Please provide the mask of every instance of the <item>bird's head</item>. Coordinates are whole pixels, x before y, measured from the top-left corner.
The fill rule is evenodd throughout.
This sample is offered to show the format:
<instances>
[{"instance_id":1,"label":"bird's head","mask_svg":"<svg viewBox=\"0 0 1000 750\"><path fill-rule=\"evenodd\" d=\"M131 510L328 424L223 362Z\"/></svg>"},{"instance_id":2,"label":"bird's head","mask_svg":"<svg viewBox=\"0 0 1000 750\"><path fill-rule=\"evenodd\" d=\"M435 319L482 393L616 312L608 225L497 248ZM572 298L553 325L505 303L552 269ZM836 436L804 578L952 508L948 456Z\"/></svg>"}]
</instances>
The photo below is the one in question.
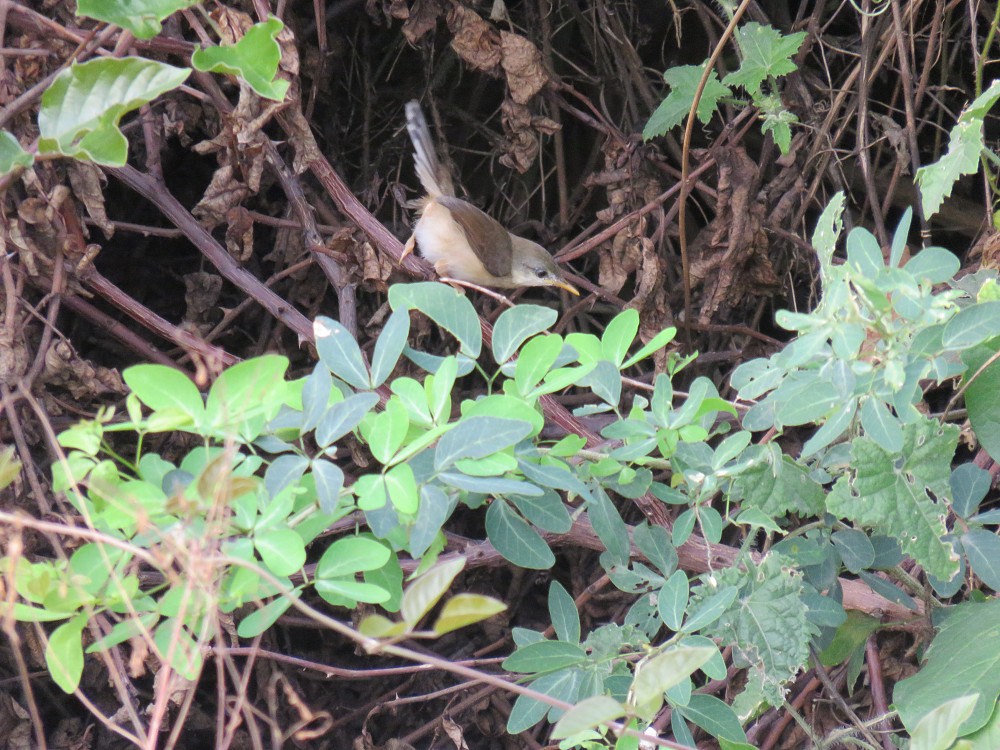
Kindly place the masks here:
<instances>
[{"instance_id":1,"label":"bird's head","mask_svg":"<svg viewBox=\"0 0 1000 750\"><path fill-rule=\"evenodd\" d=\"M576 288L564 279L561 271L548 252L538 244L520 237L512 236L512 255L511 278L514 286L551 286L561 288L577 296L581 293Z\"/></svg>"}]
</instances>

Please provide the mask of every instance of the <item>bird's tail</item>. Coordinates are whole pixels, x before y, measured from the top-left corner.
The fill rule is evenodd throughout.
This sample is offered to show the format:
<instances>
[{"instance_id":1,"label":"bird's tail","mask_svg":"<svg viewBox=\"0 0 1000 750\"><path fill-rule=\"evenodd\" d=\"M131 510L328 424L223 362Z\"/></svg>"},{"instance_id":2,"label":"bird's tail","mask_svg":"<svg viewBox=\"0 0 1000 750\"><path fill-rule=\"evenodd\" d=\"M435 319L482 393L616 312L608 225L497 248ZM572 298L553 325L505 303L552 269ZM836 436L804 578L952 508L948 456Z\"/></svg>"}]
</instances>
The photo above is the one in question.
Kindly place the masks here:
<instances>
[{"instance_id":1,"label":"bird's tail","mask_svg":"<svg viewBox=\"0 0 1000 750\"><path fill-rule=\"evenodd\" d=\"M416 173L428 196L432 198L443 195L454 196L455 192L450 175L440 162L425 118L419 103L411 100L405 106L407 130L414 148L414 157Z\"/></svg>"}]
</instances>

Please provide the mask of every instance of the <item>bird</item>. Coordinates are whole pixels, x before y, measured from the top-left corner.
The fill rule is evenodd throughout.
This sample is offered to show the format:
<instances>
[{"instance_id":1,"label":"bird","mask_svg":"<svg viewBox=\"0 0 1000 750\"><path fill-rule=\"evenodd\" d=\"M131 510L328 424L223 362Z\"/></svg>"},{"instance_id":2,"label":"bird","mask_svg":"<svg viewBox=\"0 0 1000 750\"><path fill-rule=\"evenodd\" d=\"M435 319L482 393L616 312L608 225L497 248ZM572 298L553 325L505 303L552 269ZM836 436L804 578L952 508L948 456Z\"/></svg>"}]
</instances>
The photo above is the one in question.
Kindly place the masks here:
<instances>
[{"instance_id":1,"label":"bird","mask_svg":"<svg viewBox=\"0 0 1000 750\"><path fill-rule=\"evenodd\" d=\"M549 253L539 244L511 233L494 219L472 204L456 196L451 177L438 158L428 126L419 103L413 100L405 105L406 127L413 146L416 173L426 195L415 203L419 209L419 218L403 252L403 259L417 246L422 256L433 264L439 275L447 281L504 289L540 286L557 287L579 296L579 291L564 279L562 272Z\"/></svg>"}]
</instances>

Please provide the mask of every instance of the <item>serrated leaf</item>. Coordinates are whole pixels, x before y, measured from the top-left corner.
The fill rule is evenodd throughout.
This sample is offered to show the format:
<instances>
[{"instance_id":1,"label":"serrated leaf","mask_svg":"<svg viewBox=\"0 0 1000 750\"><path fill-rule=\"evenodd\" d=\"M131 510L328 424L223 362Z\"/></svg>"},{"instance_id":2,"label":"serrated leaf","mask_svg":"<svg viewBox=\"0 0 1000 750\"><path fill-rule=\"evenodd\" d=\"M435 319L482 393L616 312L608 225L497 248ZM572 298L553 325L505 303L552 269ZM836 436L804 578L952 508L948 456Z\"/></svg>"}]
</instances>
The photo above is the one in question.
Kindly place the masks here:
<instances>
[{"instance_id":1,"label":"serrated leaf","mask_svg":"<svg viewBox=\"0 0 1000 750\"><path fill-rule=\"evenodd\" d=\"M454 596L443 605L441 613L433 625L433 632L437 635L442 635L474 623L483 621L503 611L507 608L505 604L494 598L484 595L463 593Z\"/></svg>"},{"instance_id":2,"label":"serrated leaf","mask_svg":"<svg viewBox=\"0 0 1000 750\"><path fill-rule=\"evenodd\" d=\"M22 148L17 138L7 130L0 130L0 177L12 173L15 169L31 167L34 162L34 156Z\"/></svg>"},{"instance_id":3,"label":"serrated leaf","mask_svg":"<svg viewBox=\"0 0 1000 750\"><path fill-rule=\"evenodd\" d=\"M930 497L947 498L950 491L951 462L958 439L958 427L923 418L918 422L904 425L904 446L901 453L889 453L869 438L855 438L851 450L851 474L840 478L827 499L827 508L831 513L899 539L904 551L939 579L950 580L957 569L958 558L950 544L942 539L947 531L945 524L946 507Z\"/></svg>"},{"instance_id":4,"label":"serrated leaf","mask_svg":"<svg viewBox=\"0 0 1000 750\"><path fill-rule=\"evenodd\" d=\"M494 325L492 340L492 351L495 361L499 364L505 363L529 337L547 330L559 318L556 309L526 304L520 304L506 310L501 314Z\"/></svg>"},{"instance_id":5,"label":"serrated leaf","mask_svg":"<svg viewBox=\"0 0 1000 750\"><path fill-rule=\"evenodd\" d=\"M162 32L162 21L178 10L194 6L199 0L77 0L77 16L86 17L116 25L128 30L138 39L150 39Z\"/></svg>"},{"instance_id":6,"label":"serrated leaf","mask_svg":"<svg viewBox=\"0 0 1000 750\"><path fill-rule=\"evenodd\" d=\"M664 73L664 79L671 88L670 92L653 113L643 130L643 139L647 141L654 137L663 135L669 130L682 123L690 110L706 64L674 66ZM718 102L721 98L732 95L731 90L719 81L717 74L713 68L699 102L696 114L701 123L708 123L718 107Z\"/></svg>"},{"instance_id":7,"label":"serrated leaf","mask_svg":"<svg viewBox=\"0 0 1000 750\"><path fill-rule=\"evenodd\" d=\"M769 78L783 76L798 69L792 59L807 36L806 31L785 35L772 27L751 22L737 28L736 37L743 58L739 69L728 74L723 80L723 84L730 86L742 86L752 94L760 94L762 83Z\"/></svg>"},{"instance_id":8,"label":"serrated leaf","mask_svg":"<svg viewBox=\"0 0 1000 750\"><path fill-rule=\"evenodd\" d=\"M983 135L983 123L986 114L1000 97L1000 81L994 81L961 115L949 135L949 145L946 154L933 164L917 169L915 180L920 189L923 214L929 218L936 214L944 199L950 196L952 188L961 176L975 173L979 167L979 156L984 146Z\"/></svg>"},{"instance_id":9,"label":"serrated leaf","mask_svg":"<svg viewBox=\"0 0 1000 750\"><path fill-rule=\"evenodd\" d=\"M122 58L101 58L82 63L74 63L58 75L42 95L38 119L39 134L38 153L54 153L85 159L108 166L123 166L127 159L128 141L118 128L121 117L180 85L191 74L189 69L176 67L143 58L126 57Z\"/></svg>"},{"instance_id":10,"label":"serrated leaf","mask_svg":"<svg viewBox=\"0 0 1000 750\"><path fill-rule=\"evenodd\" d=\"M198 48L192 55L192 64L198 71L222 73L236 76L245 82L260 96L276 101L283 101L290 84L288 80L275 78L281 58L281 50L276 38L285 25L277 18L272 16L265 22L253 24L236 44Z\"/></svg>"}]
</instances>

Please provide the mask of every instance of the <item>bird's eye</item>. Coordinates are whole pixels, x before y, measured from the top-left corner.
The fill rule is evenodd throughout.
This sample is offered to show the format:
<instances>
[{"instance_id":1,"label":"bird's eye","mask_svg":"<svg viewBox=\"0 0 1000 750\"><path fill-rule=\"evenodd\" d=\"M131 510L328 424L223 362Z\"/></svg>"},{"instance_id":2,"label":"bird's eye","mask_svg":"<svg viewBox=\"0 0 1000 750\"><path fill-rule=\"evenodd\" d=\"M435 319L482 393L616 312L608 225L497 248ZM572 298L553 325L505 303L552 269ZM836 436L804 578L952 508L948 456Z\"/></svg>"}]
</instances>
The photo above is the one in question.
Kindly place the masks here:
<instances>
[{"instance_id":1,"label":"bird's eye","mask_svg":"<svg viewBox=\"0 0 1000 750\"><path fill-rule=\"evenodd\" d=\"M546 270L542 268L539 268L535 271L537 278L542 279L546 278L548 274Z\"/></svg>"}]
</instances>

